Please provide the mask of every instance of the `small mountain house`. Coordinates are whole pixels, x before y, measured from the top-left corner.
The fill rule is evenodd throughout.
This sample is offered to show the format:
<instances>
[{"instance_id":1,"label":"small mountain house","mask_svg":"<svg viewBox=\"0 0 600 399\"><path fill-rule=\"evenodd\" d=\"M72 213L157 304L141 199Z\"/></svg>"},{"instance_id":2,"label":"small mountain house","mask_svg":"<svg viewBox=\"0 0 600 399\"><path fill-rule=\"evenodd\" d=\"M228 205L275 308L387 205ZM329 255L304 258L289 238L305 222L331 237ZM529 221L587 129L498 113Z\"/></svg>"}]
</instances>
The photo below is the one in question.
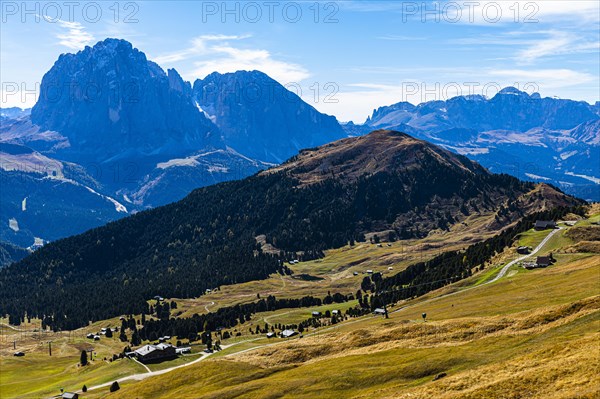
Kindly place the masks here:
<instances>
[{"instance_id":1,"label":"small mountain house","mask_svg":"<svg viewBox=\"0 0 600 399\"><path fill-rule=\"evenodd\" d=\"M552 263L552 258L549 256L538 256L536 260L536 266L539 267L546 267L551 265Z\"/></svg>"},{"instance_id":2,"label":"small mountain house","mask_svg":"<svg viewBox=\"0 0 600 399\"><path fill-rule=\"evenodd\" d=\"M177 355L175 347L169 344L162 344L154 345L148 344L136 350L132 353L140 362L145 363L156 362L160 362L165 360L174 359Z\"/></svg>"},{"instance_id":3,"label":"small mountain house","mask_svg":"<svg viewBox=\"0 0 600 399\"><path fill-rule=\"evenodd\" d=\"M288 329L281 331L280 336L282 338L289 338L293 336L298 334L298 332L294 330Z\"/></svg>"},{"instance_id":4,"label":"small mountain house","mask_svg":"<svg viewBox=\"0 0 600 399\"><path fill-rule=\"evenodd\" d=\"M555 229L557 226L555 221L551 221L537 220L534 226L535 230Z\"/></svg>"}]
</instances>

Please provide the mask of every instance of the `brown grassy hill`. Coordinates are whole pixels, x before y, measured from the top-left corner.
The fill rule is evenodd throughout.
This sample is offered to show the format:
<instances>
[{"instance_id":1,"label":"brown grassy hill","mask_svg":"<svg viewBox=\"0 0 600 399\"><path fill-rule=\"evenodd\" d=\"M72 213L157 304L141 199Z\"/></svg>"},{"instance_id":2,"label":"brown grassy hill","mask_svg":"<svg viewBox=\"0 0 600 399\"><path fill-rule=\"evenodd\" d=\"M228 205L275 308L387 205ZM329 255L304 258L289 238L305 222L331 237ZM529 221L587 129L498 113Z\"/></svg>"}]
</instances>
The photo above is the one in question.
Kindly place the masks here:
<instances>
[{"instance_id":1,"label":"brown grassy hill","mask_svg":"<svg viewBox=\"0 0 600 399\"><path fill-rule=\"evenodd\" d=\"M362 176L385 172L390 173L402 171L408 171L425 167L424 160L431 159L440 165L452 169L459 169L468 174L489 174L484 168L462 156L453 153L442 148L400 132L387 130L377 130L367 135L339 140L317 148L302 150L298 156L281 165L260 173L265 174L271 174L284 171L298 179L303 184L310 184L319 182L333 177L350 181L355 180Z\"/></svg>"}]
</instances>

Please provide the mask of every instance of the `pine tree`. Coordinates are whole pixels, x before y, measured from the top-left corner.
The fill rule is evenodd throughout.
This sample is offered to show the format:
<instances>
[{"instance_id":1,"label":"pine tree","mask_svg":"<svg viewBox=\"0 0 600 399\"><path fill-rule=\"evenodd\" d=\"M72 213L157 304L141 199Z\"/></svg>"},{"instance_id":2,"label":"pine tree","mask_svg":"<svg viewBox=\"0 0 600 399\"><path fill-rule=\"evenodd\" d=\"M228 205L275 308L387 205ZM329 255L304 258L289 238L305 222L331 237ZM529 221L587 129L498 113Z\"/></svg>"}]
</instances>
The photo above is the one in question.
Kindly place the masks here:
<instances>
[{"instance_id":1,"label":"pine tree","mask_svg":"<svg viewBox=\"0 0 600 399\"><path fill-rule=\"evenodd\" d=\"M80 363L83 367L84 366L88 364L88 361L87 352L84 350L81 351L80 359Z\"/></svg>"},{"instance_id":2,"label":"pine tree","mask_svg":"<svg viewBox=\"0 0 600 399\"><path fill-rule=\"evenodd\" d=\"M111 384L110 388L110 392L115 392L119 390L120 388L120 387L117 381L115 381Z\"/></svg>"},{"instance_id":3,"label":"pine tree","mask_svg":"<svg viewBox=\"0 0 600 399\"><path fill-rule=\"evenodd\" d=\"M125 332L125 328L121 326L119 339L123 342L126 342L127 340L127 336Z\"/></svg>"},{"instance_id":4,"label":"pine tree","mask_svg":"<svg viewBox=\"0 0 600 399\"><path fill-rule=\"evenodd\" d=\"M136 328L133 332L131 340L131 344L134 346L137 346L141 344L141 339L139 335L139 333L137 329Z\"/></svg>"}]
</instances>

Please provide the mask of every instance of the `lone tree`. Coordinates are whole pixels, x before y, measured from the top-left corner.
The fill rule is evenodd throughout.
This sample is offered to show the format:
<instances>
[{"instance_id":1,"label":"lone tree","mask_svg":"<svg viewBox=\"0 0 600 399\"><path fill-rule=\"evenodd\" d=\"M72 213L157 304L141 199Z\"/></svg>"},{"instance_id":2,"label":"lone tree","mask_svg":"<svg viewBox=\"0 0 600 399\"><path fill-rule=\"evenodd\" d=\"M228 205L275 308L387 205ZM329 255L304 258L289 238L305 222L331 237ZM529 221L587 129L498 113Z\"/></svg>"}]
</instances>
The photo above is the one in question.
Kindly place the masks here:
<instances>
[{"instance_id":1,"label":"lone tree","mask_svg":"<svg viewBox=\"0 0 600 399\"><path fill-rule=\"evenodd\" d=\"M119 390L120 388L120 387L117 381L115 381L111 384L110 388L110 392L115 392Z\"/></svg>"},{"instance_id":2,"label":"lone tree","mask_svg":"<svg viewBox=\"0 0 600 399\"><path fill-rule=\"evenodd\" d=\"M125 328L123 325L120 330L120 333L119 338L122 342L126 342L128 340L127 336L125 332Z\"/></svg>"},{"instance_id":3,"label":"lone tree","mask_svg":"<svg viewBox=\"0 0 600 399\"><path fill-rule=\"evenodd\" d=\"M88 364L88 361L87 352L84 350L81 351L80 359L80 363L83 367L84 366Z\"/></svg>"}]
</instances>

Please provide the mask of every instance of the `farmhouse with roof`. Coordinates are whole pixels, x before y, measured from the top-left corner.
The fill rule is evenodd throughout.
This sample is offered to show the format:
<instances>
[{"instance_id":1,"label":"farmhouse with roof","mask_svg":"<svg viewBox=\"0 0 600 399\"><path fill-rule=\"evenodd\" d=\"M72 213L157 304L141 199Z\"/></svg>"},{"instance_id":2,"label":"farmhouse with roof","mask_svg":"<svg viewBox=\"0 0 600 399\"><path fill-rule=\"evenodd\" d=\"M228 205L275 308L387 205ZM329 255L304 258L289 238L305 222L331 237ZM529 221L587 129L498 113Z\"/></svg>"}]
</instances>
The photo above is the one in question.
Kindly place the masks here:
<instances>
[{"instance_id":1,"label":"farmhouse with roof","mask_svg":"<svg viewBox=\"0 0 600 399\"><path fill-rule=\"evenodd\" d=\"M139 361L143 363L158 362L175 358L177 355L176 348L169 344L161 343L157 345L150 345L152 344L145 345L134 351L131 354L136 357Z\"/></svg>"}]
</instances>

